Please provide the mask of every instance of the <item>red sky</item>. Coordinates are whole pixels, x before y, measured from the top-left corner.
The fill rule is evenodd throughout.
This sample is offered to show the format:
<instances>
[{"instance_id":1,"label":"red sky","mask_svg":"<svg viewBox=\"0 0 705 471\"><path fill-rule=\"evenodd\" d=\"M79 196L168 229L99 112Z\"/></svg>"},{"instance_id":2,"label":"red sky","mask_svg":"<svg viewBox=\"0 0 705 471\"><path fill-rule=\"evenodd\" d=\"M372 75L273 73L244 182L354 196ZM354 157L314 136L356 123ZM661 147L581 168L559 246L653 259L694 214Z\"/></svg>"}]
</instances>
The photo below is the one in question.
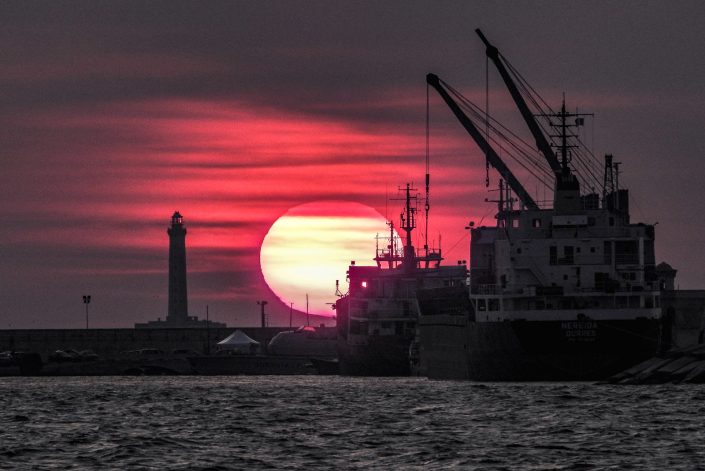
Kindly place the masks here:
<instances>
[{"instance_id":1,"label":"red sky","mask_svg":"<svg viewBox=\"0 0 705 471\"><path fill-rule=\"evenodd\" d=\"M266 288L259 270L259 246L270 225L290 208L310 201L341 200L365 204L396 217L398 209L384 197L406 182L424 182L426 72L434 72L480 104L484 103L485 55L472 30L479 26L543 96L556 106L564 90L570 104L597 115L592 128L597 156L610 151L621 161L634 203L633 219L657 225L657 258L679 269L678 282L685 288L705 287L705 257L702 253L702 200L705 57L704 9L699 2L636 2L546 3L517 5L513 2L357 2L349 5L324 2L156 2L74 3L20 2L0 5L0 156L2 160L0 224L0 328L83 327L82 294L92 294L91 324L97 327L125 327L166 315L167 222L175 209L183 213L187 227L190 314L203 316L208 304L212 318L232 324L256 325L259 299L268 299L273 324L288 322L288 309ZM432 239L441 235L448 263L468 258L467 221L492 220L492 206L485 203L484 162L474 145L432 91L431 109ZM495 72L491 71L491 108L524 132Z\"/></svg>"}]
</instances>

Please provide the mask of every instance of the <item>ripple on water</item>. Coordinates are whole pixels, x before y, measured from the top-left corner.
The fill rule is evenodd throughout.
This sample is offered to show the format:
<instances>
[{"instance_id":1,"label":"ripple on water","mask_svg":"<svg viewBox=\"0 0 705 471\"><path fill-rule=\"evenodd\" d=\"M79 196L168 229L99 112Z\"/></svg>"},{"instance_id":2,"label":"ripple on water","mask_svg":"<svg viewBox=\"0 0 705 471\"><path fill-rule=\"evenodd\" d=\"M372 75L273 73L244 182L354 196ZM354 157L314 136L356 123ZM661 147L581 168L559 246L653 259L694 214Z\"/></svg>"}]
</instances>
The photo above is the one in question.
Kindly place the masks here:
<instances>
[{"instance_id":1,"label":"ripple on water","mask_svg":"<svg viewBox=\"0 0 705 471\"><path fill-rule=\"evenodd\" d=\"M0 435L0 468L84 469L88 468L187 469L532 469L689 469L704 462L705 433L701 424L705 386L620 387L579 383L475 383L432 381L410 378L278 377L192 377L114 378L9 378L0 383L1 420Z\"/></svg>"}]
</instances>

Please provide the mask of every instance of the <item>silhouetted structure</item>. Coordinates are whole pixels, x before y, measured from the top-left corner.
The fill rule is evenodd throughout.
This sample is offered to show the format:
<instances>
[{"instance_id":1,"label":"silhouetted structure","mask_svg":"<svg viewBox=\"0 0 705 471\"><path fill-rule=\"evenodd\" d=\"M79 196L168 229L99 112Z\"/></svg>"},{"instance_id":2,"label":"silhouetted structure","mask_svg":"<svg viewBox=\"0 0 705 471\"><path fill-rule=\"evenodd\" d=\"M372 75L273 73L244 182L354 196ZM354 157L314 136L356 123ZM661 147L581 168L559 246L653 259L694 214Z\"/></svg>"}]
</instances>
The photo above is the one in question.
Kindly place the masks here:
<instances>
[{"instance_id":1,"label":"silhouetted structure","mask_svg":"<svg viewBox=\"0 0 705 471\"><path fill-rule=\"evenodd\" d=\"M169 259L168 310L166 320L160 319L143 324L136 323L134 328L204 328L208 327L217 328L225 328L225 323L214 322L207 320L199 320L197 316L188 316L186 264L186 247L185 243L186 231L182 215L176 210L172 216L170 226L167 230L169 237Z\"/></svg>"},{"instance_id":2,"label":"silhouetted structure","mask_svg":"<svg viewBox=\"0 0 705 471\"><path fill-rule=\"evenodd\" d=\"M171 225L167 230L169 237L169 290L167 322L177 324L188 322L187 295L186 262L186 254L185 239L187 231L183 223L183 216L176 210L171 219Z\"/></svg>"}]
</instances>

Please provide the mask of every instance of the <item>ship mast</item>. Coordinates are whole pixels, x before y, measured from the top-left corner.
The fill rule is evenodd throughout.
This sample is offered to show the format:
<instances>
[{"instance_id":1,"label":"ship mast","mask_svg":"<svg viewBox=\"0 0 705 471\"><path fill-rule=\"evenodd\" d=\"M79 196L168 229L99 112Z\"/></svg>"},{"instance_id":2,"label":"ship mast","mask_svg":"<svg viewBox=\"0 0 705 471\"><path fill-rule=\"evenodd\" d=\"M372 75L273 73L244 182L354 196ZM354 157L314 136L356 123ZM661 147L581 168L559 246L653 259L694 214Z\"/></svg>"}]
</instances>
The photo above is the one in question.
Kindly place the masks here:
<instances>
[{"instance_id":1,"label":"ship mast","mask_svg":"<svg viewBox=\"0 0 705 471\"><path fill-rule=\"evenodd\" d=\"M406 272L413 270L416 266L416 254L412 242L412 232L416 227L416 208L411 205L412 196L410 191L414 190L408 182L405 191L405 210L400 214L401 228L405 233L405 241L403 249L403 266ZM415 195L413 199L417 199Z\"/></svg>"}]
</instances>

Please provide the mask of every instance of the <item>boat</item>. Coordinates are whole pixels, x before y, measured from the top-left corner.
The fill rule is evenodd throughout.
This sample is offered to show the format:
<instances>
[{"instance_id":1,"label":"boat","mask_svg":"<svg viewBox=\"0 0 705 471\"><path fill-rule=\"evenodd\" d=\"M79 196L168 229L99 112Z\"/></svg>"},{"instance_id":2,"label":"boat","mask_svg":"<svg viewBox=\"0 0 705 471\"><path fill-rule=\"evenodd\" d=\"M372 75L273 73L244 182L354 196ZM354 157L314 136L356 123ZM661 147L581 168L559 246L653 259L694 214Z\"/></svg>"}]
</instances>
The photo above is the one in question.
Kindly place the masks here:
<instances>
[{"instance_id":1,"label":"boat","mask_svg":"<svg viewBox=\"0 0 705 471\"><path fill-rule=\"evenodd\" d=\"M409 376L412 372L414 359L412 345L417 337L418 311L416 293L418 289L465 285L467 272L465 266L442 266L441 249L430 248L427 241L419 251L412 245L412 234L416 226L417 190L408 183L403 189L405 205L400 217L404 238L403 246L392 222L388 222L390 233L382 247L378 236L374 266L362 266L352 262L347 271L349 286L348 292L343 294L337 289L339 299L333 304L336 311L338 334L338 368L340 374L354 376Z\"/></svg>"},{"instance_id":2,"label":"boat","mask_svg":"<svg viewBox=\"0 0 705 471\"><path fill-rule=\"evenodd\" d=\"M527 381L602 380L654 356L659 350L661 330L660 283L655 268L655 225L631 222L628 190L619 185L620 166L610 154L604 157L601 182L591 153L581 141L577 129L588 115L567 112L564 98L560 111L530 109L525 95L532 94L531 104L542 103L518 73L478 29L490 60L494 63L537 144L523 154L541 157L540 175L547 175L552 201L540 202L533 198L495 150L489 130L496 136L504 129L474 105L468 105L454 89L432 73L427 76L427 84L435 89L484 154L489 165L500 174L495 225L471 225L469 286L418 291L420 373L432 378L489 381Z\"/></svg>"},{"instance_id":3,"label":"boat","mask_svg":"<svg viewBox=\"0 0 705 471\"><path fill-rule=\"evenodd\" d=\"M307 356L319 359L332 359L336 358L336 331L332 328L327 328L322 325L317 328L313 326L308 325L292 330L279 332L268 342L267 353L274 355L292 355Z\"/></svg>"}]
</instances>

